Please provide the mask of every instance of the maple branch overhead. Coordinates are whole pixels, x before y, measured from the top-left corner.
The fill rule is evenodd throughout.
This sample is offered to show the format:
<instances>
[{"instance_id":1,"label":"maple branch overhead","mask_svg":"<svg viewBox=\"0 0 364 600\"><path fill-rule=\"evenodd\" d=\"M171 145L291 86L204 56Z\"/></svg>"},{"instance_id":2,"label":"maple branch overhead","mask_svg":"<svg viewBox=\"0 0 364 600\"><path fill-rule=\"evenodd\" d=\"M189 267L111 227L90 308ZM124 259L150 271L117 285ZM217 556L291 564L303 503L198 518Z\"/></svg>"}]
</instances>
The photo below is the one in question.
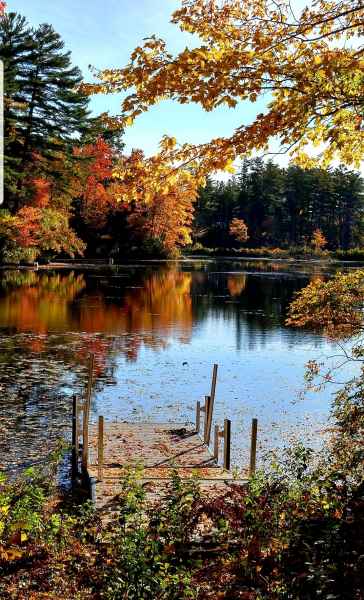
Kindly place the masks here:
<instances>
[{"instance_id":1,"label":"maple branch overhead","mask_svg":"<svg viewBox=\"0 0 364 600\"><path fill-rule=\"evenodd\" d=\"M292 24L290 17L294 13L291 4L256 0L227 0L220 4L212 0L183 0L181 8L173 13L172 21L184 31L199 35L205 44L195 48L187 48L175 56L167 52L165 43L154 35L132 53L130 62L126 67L98 72L100 83L85 85L87 93L108 93L135 88L123 101L120 122L126 126L131 125L136 117L167 97L180 103L197 102L208 112L222 104L234 107L242 100L266 102L265 113L257 116L252 124L239 127L231 137L219 138L197 147L186 144L178 149L177 160L184 165L197 161L204 172L218 168L230 168L231 162L238 156L266 150L271 138L278 137L286 142L284 146L300 164L309 164L306 149L309 145L325 146L319 157L323 165L335 159L358 167L363 155L362 115L360 111L363 97L363 76L364 66L361 49L347 43L355 36L360 36L363 29L363 4L350 0L328 4L325 0L318 0L312 9L305 8ZM173 162L177 156L171 150L169 157ZM265 93L273 94L267 104Z\"/></svg>"}]
</instances>

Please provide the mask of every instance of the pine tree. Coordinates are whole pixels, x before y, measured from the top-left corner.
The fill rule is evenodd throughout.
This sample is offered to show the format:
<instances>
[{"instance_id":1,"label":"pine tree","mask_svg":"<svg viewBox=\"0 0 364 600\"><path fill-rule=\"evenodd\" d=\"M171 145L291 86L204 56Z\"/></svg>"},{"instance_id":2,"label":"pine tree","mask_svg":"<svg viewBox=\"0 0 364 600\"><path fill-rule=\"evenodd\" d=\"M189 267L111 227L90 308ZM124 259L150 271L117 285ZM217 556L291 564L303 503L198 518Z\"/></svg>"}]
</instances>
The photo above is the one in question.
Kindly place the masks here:
<instances>
[{"instance_id":1,"label":"pine tree","mask_svg":"<svg viewBox=\"0 0 364 600\"><path fill-rule=\"evenodd\" d=\"M14 13L10 13L0 21L0 55L4 65L4 178L6 197L16 193L21 172L20 167L22 150L24 143L19 127L18 119L21 112L26 110L21 93L22 83L27 76L27 72L29 67L32 42L29 27L25 18Z\"/></svg>"},{"instance_id":2,"label":"pine tree","mask_svg":"<svg viewBox=\"0 0 364 600\"><path fill-rule=\"evenodd\" d=\"M51 173L52 177L57 177L57 167L61 153L70 154L71 146L75 139L87 126L87 111L88 99L76 90L82 79L80 69L72 66L69 52L64 52L64 43L51 25L43 24L35 29L30 29L25 19L14 13L10 13L0 22L0 54L4 61L5 71L5 119L7 164L13 164L13 172L8 173L6 195L9 206L13 209L18 208L27 192L27 176L31 164L34 175L33 161L37 161L38 175L44 176Z\"/></svg>"}]
</instances>

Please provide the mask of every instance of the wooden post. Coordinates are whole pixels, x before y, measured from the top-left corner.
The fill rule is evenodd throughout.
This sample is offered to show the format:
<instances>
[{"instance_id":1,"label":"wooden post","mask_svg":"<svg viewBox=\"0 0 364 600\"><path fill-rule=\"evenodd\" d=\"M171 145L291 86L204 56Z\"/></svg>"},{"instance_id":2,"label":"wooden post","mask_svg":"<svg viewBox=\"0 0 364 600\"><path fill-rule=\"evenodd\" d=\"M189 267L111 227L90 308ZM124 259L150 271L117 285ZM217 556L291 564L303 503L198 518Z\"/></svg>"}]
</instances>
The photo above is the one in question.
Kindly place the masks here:
<instances>
[{"instance_id":1,"label":"wooden post","mask_svg":"<svg viewBox=\"0 0 364 600\"><path fill-rule=\"evenodd\" d=\"M207 443L207 435L208 421L208 417L210 409L210 405L211 401L210 396L205 396L204 418L204 443Z\"/></svg>"},{"instance_id":2,"label":"wooden post","mask_svg":"<svg viewBox=\"0 0 364 600\"><path fill-rule=\"evenodd\" d=\"M215 425L214 438L214 458L217 462L219 458L219 426L217 425Z\"/></svg>"},{"instance_id":3,"label":"wooden post","mask_svg":"<svg viewBox=\"0 0 364 600\"><path fill-rule=\"evenodd\" d=\"M103 477L104 450L104 417L99 415L98 424L98 477L99 481L102 481Z\"/></svg>"},{"instance_id":4,"label":"wooden post","mask_svg":"<svg viewBox=\"0 0 364 600\"><path fill-rule=\"evenodd\" d=\"M196 406L196 432L199 433L200 431L200 422L201 410L201 406L200 401L197 401Z\"/></svg>"},{"instance_id":5,"label":"wooden post","mask_svg":"<svg viewBox=\"0 0 364 600\"><path fill-rule=\"evenodd\" d=\"M214 399L216 390L217 375L218 365L216 364L214 364L213 369L212 381L211 386L211 391L210 395L212 399Z\"/></svg>"},{"instance_id":6,"label":"wooden post","mask_svg":"<svg viewBox=\"0 0 364 600\"><path fill-rule=\"evenodd\" d=\"M78 401L77 396L74 395L72 401L72 479L76 478L78 474L79 445L79 418Z\"/></svg>"},{"instance_id":7,"label":"wooden post","mask_svg":"<svg viewBox=\"0 0 364 600\"><path fill-rule=\"evenodd\" d=\"M83 471L87 471L88 465L88 454L89 426L89 422L91 399L92 387L93 381L94 359L94 354L90 354L89 361L88 380L87 384L86 395L84 403L83 418L83 436L82 459L82 465Z\"/></svg>"},{"instance_id":8,"label":"wooden post","mask_svg":"<svg viewBox=\"0 0 364 600\"><path fill-rule=\"evenodd\" d=\"M224 423L224 467L225 471L230 469L230 465L231 443L231 420L225 418Z\"/></svg>"},{"instance_id":9,"label":"wooden post","mask_svg":"<svg viewBox=\"0 0 364 600\"><path fill-rule=\"evenodd\" d=\"M217 375L218 365L214 363L213 371L210 398L209 409L208 413L206 417L207 424L206 429L206 437L205 441L207 445L209 445L211 436L212 421L214 405L215 395L216 391Z\"/></svg>"},{"instance_id":10,"label":"wooden post","mask_svg":"<svg viewBox=\"0 0 364 600\"><path fill-rule=\"evenodd\" d=\"M256 467L256 460L257 438L257 431L258 421L256 418L252 418L251 440L250 462L250 476L251 476L255 473Z\"/></svg>"}]
</instances>

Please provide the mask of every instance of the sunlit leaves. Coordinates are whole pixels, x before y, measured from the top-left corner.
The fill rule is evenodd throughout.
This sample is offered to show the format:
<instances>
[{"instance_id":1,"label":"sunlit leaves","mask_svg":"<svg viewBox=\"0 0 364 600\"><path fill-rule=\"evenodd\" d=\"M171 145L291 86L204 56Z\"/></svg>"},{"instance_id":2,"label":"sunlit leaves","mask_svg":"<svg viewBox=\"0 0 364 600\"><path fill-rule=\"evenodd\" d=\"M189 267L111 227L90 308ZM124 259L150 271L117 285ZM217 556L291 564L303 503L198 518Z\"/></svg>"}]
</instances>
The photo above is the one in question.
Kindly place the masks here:
<instances>
[{"instance_id":1,"label":"sunlit leaves","mask_svg":"<svg viewBox=\"0 0 364 600\"><path fill-rule=\"evenodd\" d=\"M363 324L364 288L364 272L359 270L345 275L339 273L329 281L325 282L314 280L305 288L299 292L290 307L287 324L298 327L308 326L320 330L324 329L332 338L349 337L362 331Z\"/></svg>"},{"instance_id":2,"label":"sunlit leaves","mask_svg":"<svg viewBox=\"0 0 364 600\"><path fill-rule=\"evenodd\" d=\"M144 194L144 198L135 204L128 218L128 222L134 232L142 239L150 239L159 243L163 252L167 255L174 251L180 246L184 246L191 243L191 226L193 218L193 204L197 195L197 188L194 179L182 171L176 170L173 174L166 175L166 184L153 192L148 191Z\"/></svg>"},{"instance_id":3,"label":"sunlit leaves","mask_svg":"<svg viewBox=\"0 0 364 600\"><path fill-rule=\"evenodd\" d=\"M176 162L195 161L203 172L222 169L231 161L254 150L266 151L272 137L277 136L283 148L304 165L309 165L308 153L312 145L317 147L322 164L326 165L335 159L358 166L364 151L363 126L363 54L352 38L361 35L363 30L363 6L353 0L330 2L321 0L295 16L289 2L274 3L267 0L229 0L222 2L207 0L183 0L182 7L173 14L172 21L182 29L199 36L202 42L199 47L186 48L174 57L169 53L164 42L153 35L134 50L128 65L121 69L110 69L99 73L100 84L83 86L87 93L105 93L134 89L123 101L121 123L130 126L138 115L166 97L182 103L198 102L207 112L222 104L232 107L244 100L255 102L270 93L272 98L264 112L256 117L252 124L239 127L231 137L215 139L211 143L195 147L186 145L170 149L170 155Z\"/></svg>"}]
</instances>

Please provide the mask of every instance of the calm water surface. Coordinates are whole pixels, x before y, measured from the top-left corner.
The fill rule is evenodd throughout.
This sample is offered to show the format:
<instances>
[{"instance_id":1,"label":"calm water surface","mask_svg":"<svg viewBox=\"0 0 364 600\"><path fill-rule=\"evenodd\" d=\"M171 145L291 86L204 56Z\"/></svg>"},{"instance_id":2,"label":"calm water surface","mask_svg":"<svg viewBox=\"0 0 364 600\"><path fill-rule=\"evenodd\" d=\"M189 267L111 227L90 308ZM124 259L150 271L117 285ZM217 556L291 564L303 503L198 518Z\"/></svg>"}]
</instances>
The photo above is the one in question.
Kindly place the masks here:
<instances>
[{"instance_id":1,"label":"calm water surface","mask_svg":"<svg viewBox=\"0 0 364 600\"><path fill-rule=\"evenodd\" d=\"M313 358L320 360L333 353L333 349L323 337L313 333L285 328L284 323L287 307L294 293L314 278L328 278L332 272L329 268L311 264L231 260L193 260L161 263L151 262L120 266L103 271L3 271L0 276L0 468L13 469L44 460L58 437L70 435L71 395L85 390L88 352L96 354L96 383L92 406L93 420L101 413L108 419L169 421L190 421L194 419L195 402L209 392L212 366L215 362L220 365L216 401L216 420L222 423L224 417L232 418L233 460L238 467L246 463L251 417L259 417L260 457L270 448L285 445L298 438L315 445L320 438L319 430L327 420L331 390L301 397L305 362Z\"/></svg>"}]
</instances>

